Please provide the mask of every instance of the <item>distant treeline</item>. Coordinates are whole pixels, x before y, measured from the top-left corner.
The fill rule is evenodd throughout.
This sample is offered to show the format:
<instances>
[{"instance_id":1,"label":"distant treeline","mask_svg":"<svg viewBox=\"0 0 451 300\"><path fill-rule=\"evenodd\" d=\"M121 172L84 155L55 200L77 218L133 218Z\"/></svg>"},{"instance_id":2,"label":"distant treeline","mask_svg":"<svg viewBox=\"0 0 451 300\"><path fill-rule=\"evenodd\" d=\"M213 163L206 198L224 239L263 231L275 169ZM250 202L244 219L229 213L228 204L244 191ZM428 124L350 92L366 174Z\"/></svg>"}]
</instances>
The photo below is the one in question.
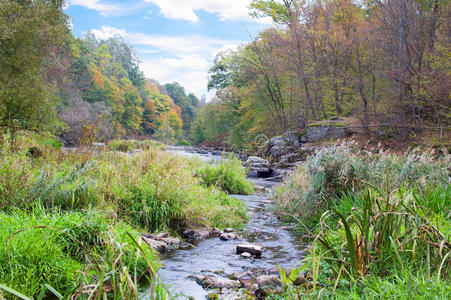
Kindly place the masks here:
<instances>
[{"instance_id":1,"label":"distant treeline","mask_svg":"<svg viewBox=\"0 0 451 300\"><path fill-rule=\"evenodd\" d=\"M271 17L275 23L273 27L263 31L251 42L237 50L218 54L210 71L209 88L217 90L218 100L203 107L193 129L194 137L197 142L224 143L237 147L246 145L262 134L273 136L297 126L298 122L328 119L334 116L351 116L364 126L371 122L410 126L418 130L423 126L449 126L451 111L451 33L451 6L448 0L384 0L352 1L346 0L314 1L285 0L281 1L253 0L251 6L253 15L257 17Z\"/></svg>"},{"instance_id":2,"label":"distant treeline","mask_svg":"<svg viewBox=\"0 0 451 300\"><path fill-rule=\"evenodd\" d=\"M6 0L0 2L0 128L7 132L12 140L20 130L51 131L63 137L66 142L78 143L85 133L96 134L98 139L141 135L152 135L166 141L183 140L189 131L200 102L195 95L186 93L185 89L177 83L160 85L155 81L146 79L139 67L139 59L133 48L120 37L116 37L105 40L97 40L93 34L89 33L82 38L75 38L70 31L69 19L63 12L64 1L32 0L18 1Z\"/></svg>"}]
</instances>

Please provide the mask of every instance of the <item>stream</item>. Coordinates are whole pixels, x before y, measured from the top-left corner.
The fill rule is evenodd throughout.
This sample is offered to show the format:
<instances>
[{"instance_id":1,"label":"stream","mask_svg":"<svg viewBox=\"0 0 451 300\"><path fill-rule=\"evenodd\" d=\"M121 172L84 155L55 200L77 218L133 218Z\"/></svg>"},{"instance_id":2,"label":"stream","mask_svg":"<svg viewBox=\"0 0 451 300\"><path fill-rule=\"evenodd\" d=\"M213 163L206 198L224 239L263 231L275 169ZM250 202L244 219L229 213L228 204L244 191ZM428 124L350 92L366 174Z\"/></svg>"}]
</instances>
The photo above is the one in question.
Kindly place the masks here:
<instances>
[{"instance_id":1,"label":"stream","mask_svg":"<svg viewBox=\"0 0 451 300\"><path fill-rule=\"evenodd\" d=\"M297 243L297 238L289 226L282 224L270 210L270 201L266 192L247 196L230 195L241 200L247 205L249 221L242 230L238 232L242 239L236 240L223 241L218 238L211 238L199 242L196 247L185 250L176 250L167 252L161 256L163 267L159 270L158 275L165 284L169 286L172 294L179 294L196 299L204 299L211 291L205 290L194 280L189 276L210 274L219 277L225 277L233 273L242 273L249 270L257 269L274 270L276 266L292 268L303 258L305 246ZM237 244L242 242L261 243L264 247L262 258L244 258L235 253ZM187 153L182 150L169 150L167 151L181 156L196 157L208 162L214 163L221 160L221 156L206 154ZM259 179L248 179L259 186L271 188L277 183Z\"/></svg>"}]
</instances>

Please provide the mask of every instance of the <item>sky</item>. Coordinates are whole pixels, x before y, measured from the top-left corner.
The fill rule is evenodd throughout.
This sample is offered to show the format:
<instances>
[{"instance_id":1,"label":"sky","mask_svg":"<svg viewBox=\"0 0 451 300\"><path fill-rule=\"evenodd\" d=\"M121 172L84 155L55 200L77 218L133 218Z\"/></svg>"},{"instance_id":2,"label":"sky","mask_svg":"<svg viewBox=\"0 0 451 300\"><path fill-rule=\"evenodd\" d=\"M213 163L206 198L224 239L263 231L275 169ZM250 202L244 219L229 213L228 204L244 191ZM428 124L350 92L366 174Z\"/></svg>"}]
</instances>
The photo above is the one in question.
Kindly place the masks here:
<instances>
[{"instance_id":1,"label":"sky","mask_svg":"<svg viewBox=\"0 0 451 300\"><path fill-rule=\"evenodd\" d=\"M148 78L156 79L163 84L177 81L189 91L200 97L207 94L210 99L215 93L207 93L207 84L208 70L211 65L216 54L227 49L235 49L238 45L248 42L262 30L271 26L271 21L267 19L254 19L248 15L248 6L252 0L133 0L69 0L64 12L72 18L73 34L79 38L88 32L94 33L97 38L104 39L117 35L121 36L134 47L141 60L140 68Z\"/></svg>"}]
</instances>

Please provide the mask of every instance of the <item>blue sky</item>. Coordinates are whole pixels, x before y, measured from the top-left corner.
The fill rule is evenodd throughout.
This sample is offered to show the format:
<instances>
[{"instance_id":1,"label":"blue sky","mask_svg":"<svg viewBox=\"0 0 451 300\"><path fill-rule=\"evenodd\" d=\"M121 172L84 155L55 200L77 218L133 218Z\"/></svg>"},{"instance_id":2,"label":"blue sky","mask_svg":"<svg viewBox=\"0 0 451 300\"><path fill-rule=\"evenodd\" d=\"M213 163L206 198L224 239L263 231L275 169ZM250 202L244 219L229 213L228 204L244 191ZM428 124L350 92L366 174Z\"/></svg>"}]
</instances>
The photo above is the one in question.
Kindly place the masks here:
<instances>
[{"instance_id":1,"label":"blue sky","mask_svg":"<svg viewBox=\"0 0 451 300\"><path fill-rule=\"evenodd\" d=\"M141 68L147 77L156 79L162 83L179 81L188 91L200 96L207 93L206 87L208 70L215 56L219 51L236 48L240 44L250 41L250 36L254 37L262 30L272 25L269 19L256 20L248 16L249 0L127 0L123 1L111 0L68 0L68 7L64 10L72 19L74 36L80 37L87 32L92 32L99 38L106 38L116 35L120 35L134 47L141 59ZM213 95L210 91L209 98Z\"/></svg>"}]
</instances>

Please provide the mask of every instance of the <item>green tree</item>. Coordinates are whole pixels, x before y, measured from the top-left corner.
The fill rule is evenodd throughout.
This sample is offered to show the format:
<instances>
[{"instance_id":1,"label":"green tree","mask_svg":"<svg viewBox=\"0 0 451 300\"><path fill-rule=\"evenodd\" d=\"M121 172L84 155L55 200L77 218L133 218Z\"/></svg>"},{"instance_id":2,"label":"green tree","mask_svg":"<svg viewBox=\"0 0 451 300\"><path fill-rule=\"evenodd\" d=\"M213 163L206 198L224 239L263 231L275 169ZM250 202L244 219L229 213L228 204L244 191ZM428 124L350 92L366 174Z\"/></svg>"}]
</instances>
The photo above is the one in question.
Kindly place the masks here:
<instances>
[{"instance_id":1,"label":"green tree","mask_svg":"<svg viewBox=\"0 0 451 300\"><path fill-rule=\"evenodd\" d=\"M7 130L10 134L10 139L13 144L17 130L31 130L35 131L55 129L56 119L56 106L58 102L53 84L47 80L45 62L61 48L67 40L69 36L67 16L62 12L64 1L28 0L17 1L13 0L1 0L0 5L0 127Z\"/></svg>"}]
</instances>

